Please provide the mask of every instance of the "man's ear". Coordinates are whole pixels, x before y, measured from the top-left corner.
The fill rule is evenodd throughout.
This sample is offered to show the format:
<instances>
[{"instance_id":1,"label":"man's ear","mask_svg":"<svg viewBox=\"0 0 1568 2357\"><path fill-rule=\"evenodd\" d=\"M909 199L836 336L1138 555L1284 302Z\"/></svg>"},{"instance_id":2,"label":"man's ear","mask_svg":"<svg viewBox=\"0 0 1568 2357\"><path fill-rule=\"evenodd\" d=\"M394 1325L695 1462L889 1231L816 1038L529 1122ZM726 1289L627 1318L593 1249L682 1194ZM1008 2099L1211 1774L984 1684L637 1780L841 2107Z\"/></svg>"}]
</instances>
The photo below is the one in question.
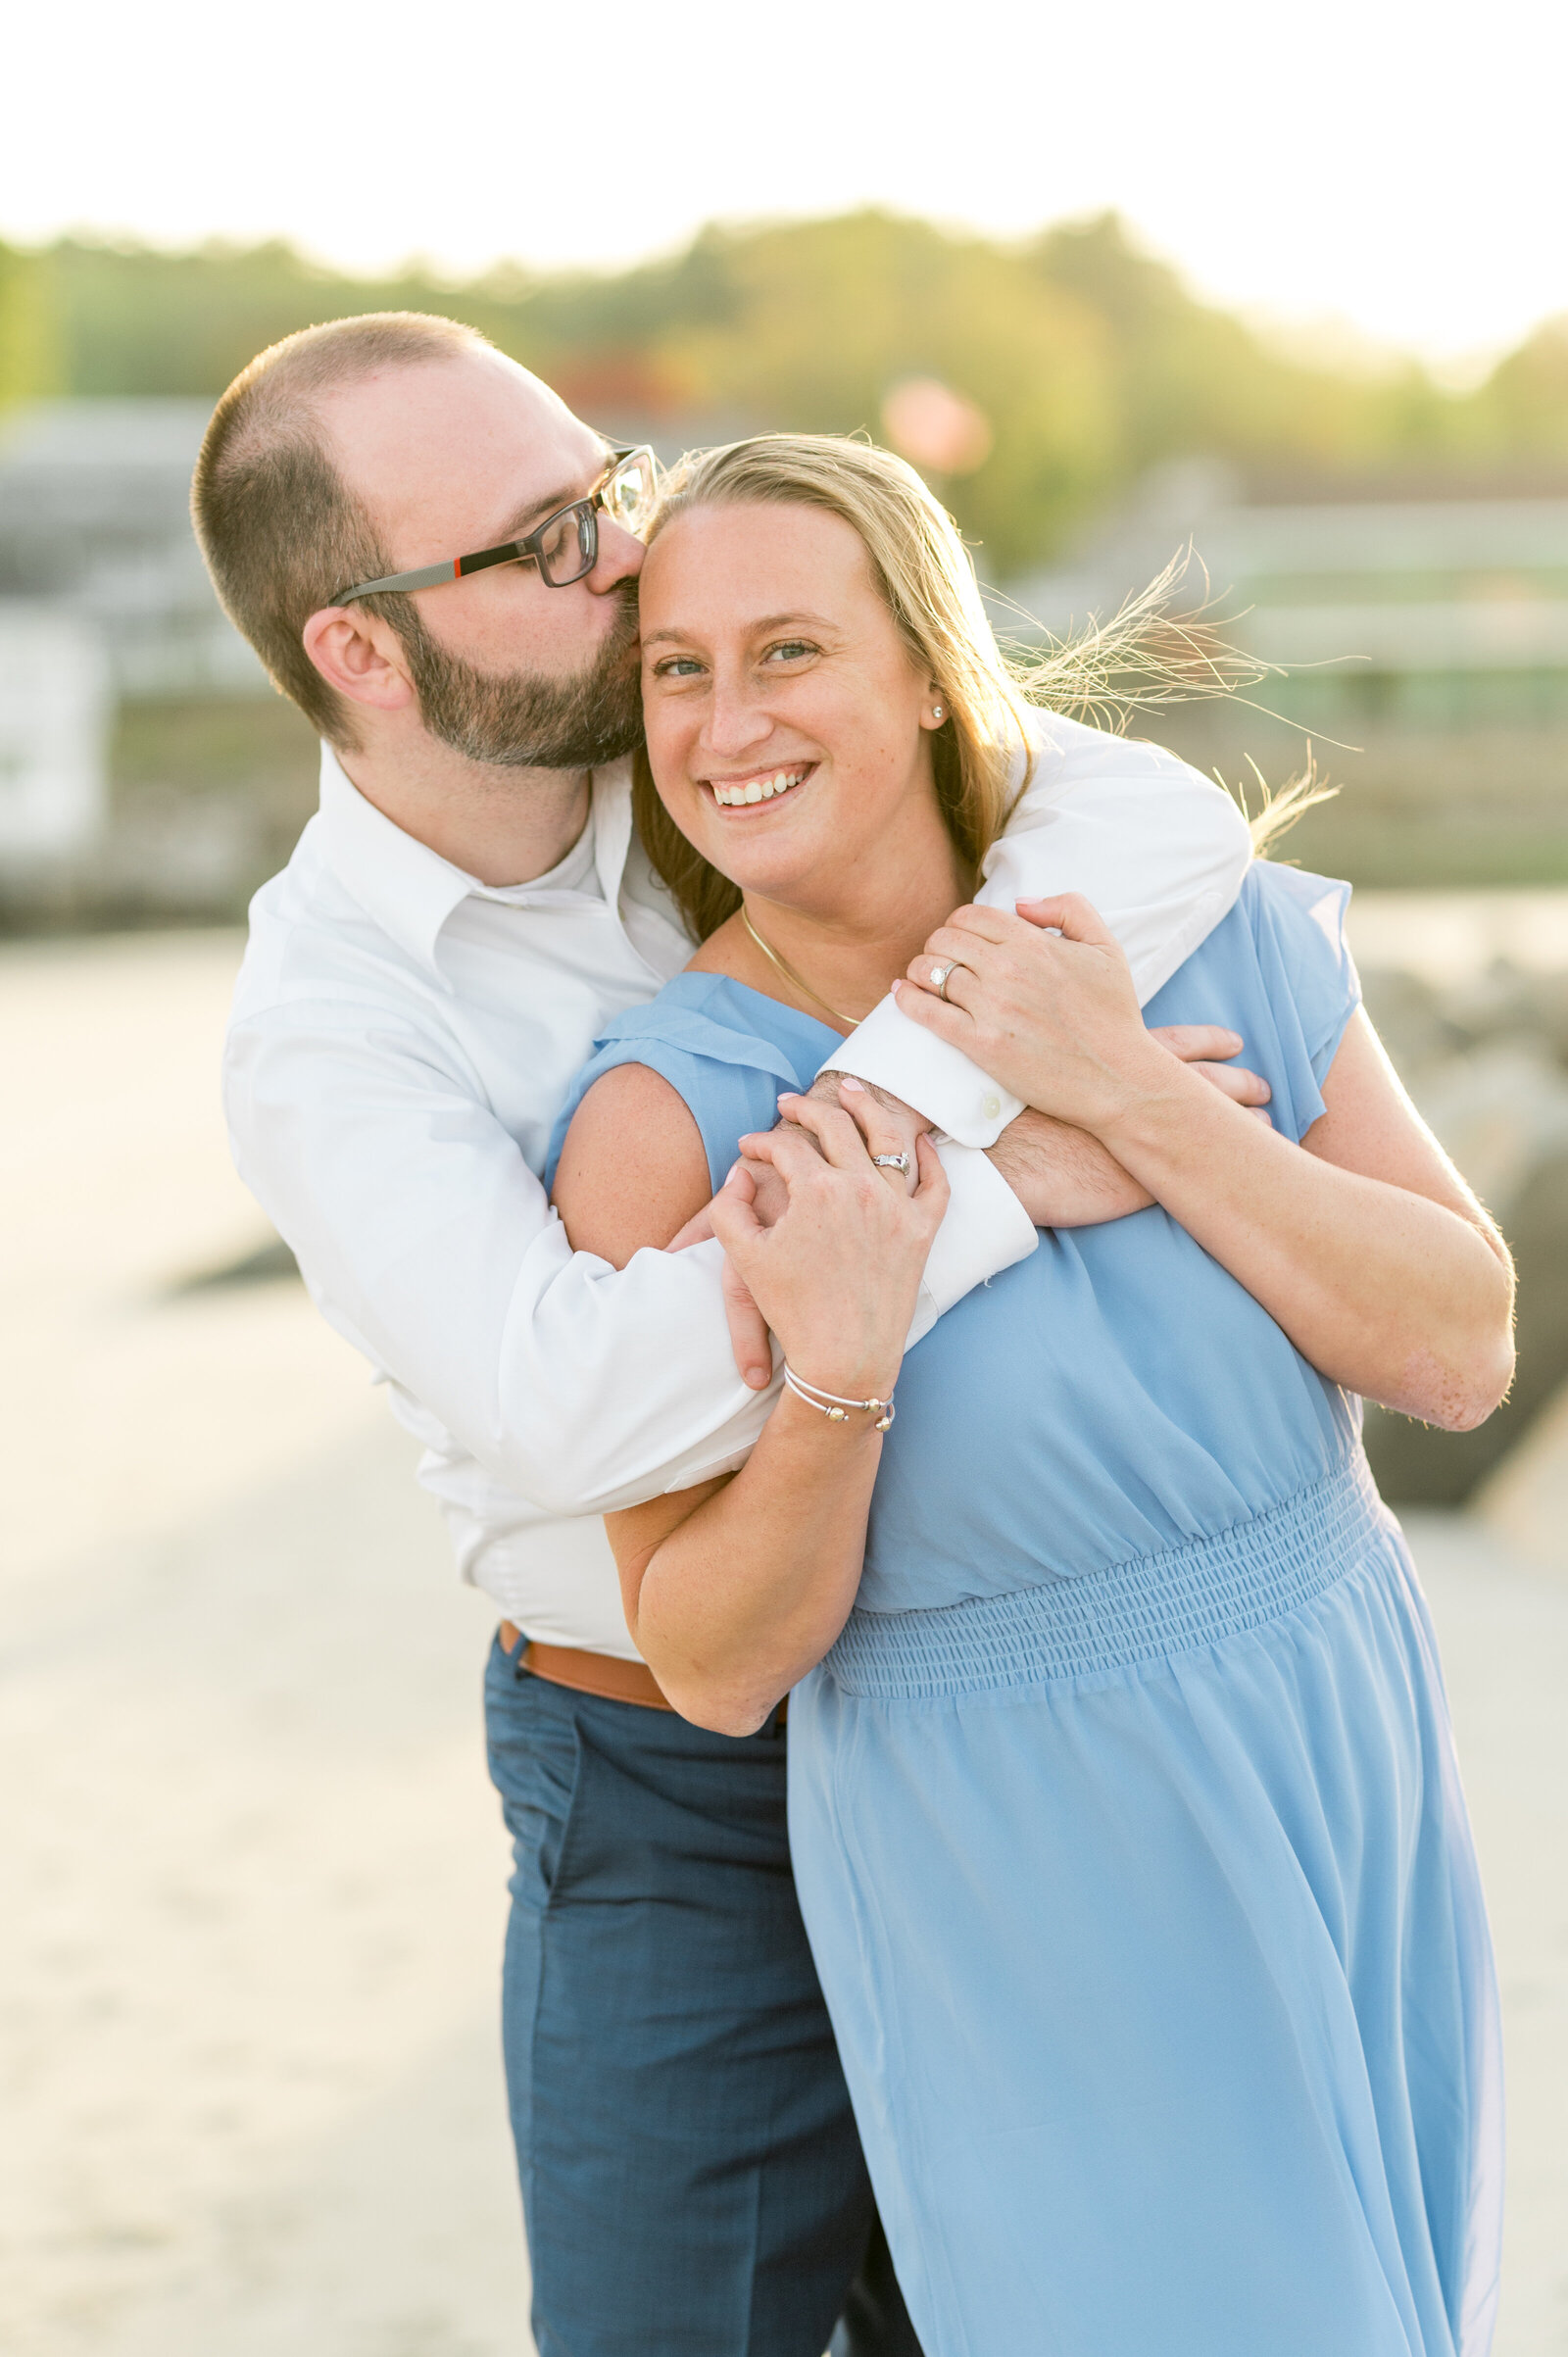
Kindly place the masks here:
<instances>
[{"instance_id":1,"label":"man's ear","mask_svg":"<svg viewBox=\"0 0 1568 2357\"><path fill-rule=\"evenodd\" d=\"M327 683L347 701L381 711L400 711L418 701L396 631L377 618L341 606L319 610L310 617L301 635L309 659Z\"/></svg>"}]
</instances>

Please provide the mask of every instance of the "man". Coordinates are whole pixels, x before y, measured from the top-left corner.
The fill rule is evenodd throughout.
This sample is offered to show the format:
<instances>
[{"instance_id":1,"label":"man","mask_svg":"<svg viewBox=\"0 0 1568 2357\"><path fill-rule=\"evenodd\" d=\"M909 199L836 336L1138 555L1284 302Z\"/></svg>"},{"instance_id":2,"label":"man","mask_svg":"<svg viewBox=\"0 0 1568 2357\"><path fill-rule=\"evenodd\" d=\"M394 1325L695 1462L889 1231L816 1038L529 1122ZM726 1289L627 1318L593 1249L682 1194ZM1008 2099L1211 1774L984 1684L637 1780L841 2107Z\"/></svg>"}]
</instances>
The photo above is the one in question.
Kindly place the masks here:
<instances>
[{"instance_id":1,"label":"man","mask_svg":"<svg viewBox=\"0 0 1568 2357\"><path fill-rule=\"evenodd\" d=\"M565 1084L608 1014L652 995L691 949L631 827L627 758L639 736L635 583L652 470L640 454L614 455L539 382L453 322L392 314L310 329L258 358L214 413L193 489L197 532L226 610L323 737L321 806L285 872L258 896L226 1054L225 1098L237 1166L295 1252L317 1303L388 1381L396 1413L427 1446L420 1476L442 1500L463 1570L505 1614L487 1679L492 1762L517 1856L505 1975L505 2040L542 2357L816 2357L842 2309L837 2346L885 2357L915 2347L876 2236L870 2192L788 1873L782 1722L732 1743L674 1718L628 1640L599 1514L738 1463L769 1408L766 1340L736 1310L742 1381L730 1354L717 1246L637 1255L623 1272L570 1251L536 1179ZM1250 855L1245 827L1225 798L1156 749L1094 738L1090 751L1046 758L993 866L994 895L1081 889L1122 933L1146 999L1230 907ZM939 1124L954 1202L929 1266L916 1334L972 1285L1029 1252L1052 1215L1054 1145L1037 1118L887 1006L833 1059Z\"/></svg>"}]
</instances>

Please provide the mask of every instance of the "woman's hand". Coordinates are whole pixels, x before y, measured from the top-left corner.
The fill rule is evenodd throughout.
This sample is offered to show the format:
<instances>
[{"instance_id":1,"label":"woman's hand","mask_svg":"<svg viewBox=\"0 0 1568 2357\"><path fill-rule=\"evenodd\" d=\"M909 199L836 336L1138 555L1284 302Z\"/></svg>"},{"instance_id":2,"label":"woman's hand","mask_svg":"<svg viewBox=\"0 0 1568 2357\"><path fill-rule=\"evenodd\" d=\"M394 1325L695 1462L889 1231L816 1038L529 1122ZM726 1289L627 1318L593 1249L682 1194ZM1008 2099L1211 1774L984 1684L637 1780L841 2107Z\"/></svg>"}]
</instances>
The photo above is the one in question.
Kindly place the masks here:
<instances>
[{"instance_id":1,"label":"woman's hand","mask_svg":"<svg viewBox=\"0 0 1568 2357\"><path fill-rule=\"evenodd\" d=\"M868 1413L830 1421L786 1389L776 1401L750 1458L737 1475L609 1516L630 1632L673 1705L697 1723L735 1735L753 1732L790 1686L828 1650L854 1603L884 1423ZM745 1156L710 1204L713 1229L805 1382L850 1400L886 1399L893 1391L924 1261L948 1199L942 1166L928 1139L917 1140L918 1185L911 1196L902 1171L877 1168L870 1154L904 1152L896 1124L866 1089L849 1091L844 1107L805 1097L783 1099L784 1126L744 1140ZM786 1203L771 1226L757 1217L750 1168L780 1178Z\"/></svg>"},{"instance_id":2,"label":"woman's hand","mask_svg":"<svg viewBox=\"0 0 1568 2357\"><path fill-rule=\"evenodd\" d=\"M909 964L907 979L895 986L899 1007L912 1019L957 1048L1026 1104L1096 1135L1121 1115L1129 1103L1168 1085L1172 1056L1146 1028L1125 956L1093 908L1079 895L1019 904L1017 915L980 905L959 908ZM938 996L935 977L947 968L945 996Z\"/></svg>"},{"instance_id":3,"label":"woman's hand","mask_svg":"<svg viewBox=\"0 0 1568 2357\"><path fill-rule=\"evenodd\" d=\"M808 1093L810 1099L837 1105L842 1086L845 1105L861 1092L872 1098L887 1121L880 1123L875 1153L903 1152L907 1157L906 1191L912 1195L920 1183L916 1141L932 1127L929 1121L888 1092L850 1076L827 1071L819 1075ZM773 1368L767 1325L728 1253L724 1254L722 1285L727 1324L737 1369L750 1388L763 1391L773 1379ZM788 1189L771 1162L747 1160L744 1155L736 1167L752 1185L748 1200L761 1227L771 1227L788 1207ZM715 1236L710 1201L674 1235L666 1249L674 1252ZM798 1137L810 1134L794 1124ZM1028 1207L1023 1188L1014 1187Z\"/></svg>"},{"instance_id":4,"label":"woman's hand","mask_svg":"<svg viewBox=\"0 0 1568 2357\"><path fill-rule=\"evenodd\" d=\"M858 1118L863 1134L869 1137L866 1121L875 1118L878 1137L868 1150L876 1154L903 1153L907 1156L908 1170L904 1184L911 1196L919 1184L919 1163L915 1146L919 1137L931 1134L932 1121L887 1090L853 1075L828 1069L818 1075L808 1095L810 1100L841 1103Z\"/></svg>"},{"instance_id":5,"label":"woman's hand","mask_svg":"<svg viewBox=\"0 0 1568 2357\"><path fill-rule=\"evenodd\" d=\"M1021 905L1017 918L984 908L962 908L913 962L898 1003L915 1020L957 1046L1027 1103L1092 1133L1129 1175L1252 1294L1310 1363L1347 1389L1449 1429L1468 1429L1493 1411L1512 1375L1511 1266L1495 1229L1409 1105L1364 1014L1352 1015L1321 1091L1327 1111L1297 1146L1204 1087L1143 1027L1125 958L1087 902L1070 896ZM945 1004L930 987L936 963L952 965Z\"/></svg>"},{"instance_id":6,"label":"woman's hand","mask_svg":"<svg viewBox=\"0 0 1568 2357\"><path fill-rule=\"evenodd\" d=\"M839 1106L807 1096L781 1098L782 1127L742 1140L743 1161L712 1202L712 1228L797 1373L816 1387L849 1398L888 1397L896 1381L925 1261L948 1202L947 1181L929 1138L915 1140L914 1192L901 1169L877 1167L871 1155L907 1152L903 1125L863 1088L843 1091ZM769 1226L758 1218L748 1165L763 1165L784 1182L788 1203Z\"/></svg>"}]
</instances>

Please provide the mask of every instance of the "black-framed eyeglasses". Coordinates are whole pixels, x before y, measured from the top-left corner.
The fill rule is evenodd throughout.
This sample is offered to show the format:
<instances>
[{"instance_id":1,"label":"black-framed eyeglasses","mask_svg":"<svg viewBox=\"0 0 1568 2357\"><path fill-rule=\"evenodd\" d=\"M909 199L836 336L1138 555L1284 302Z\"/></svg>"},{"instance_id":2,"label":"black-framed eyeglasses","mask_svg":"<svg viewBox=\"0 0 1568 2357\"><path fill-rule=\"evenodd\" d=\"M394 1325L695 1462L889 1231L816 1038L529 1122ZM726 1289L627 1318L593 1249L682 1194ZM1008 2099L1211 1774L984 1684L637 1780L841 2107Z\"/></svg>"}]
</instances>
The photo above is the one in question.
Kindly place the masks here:
<instances>
[{"instance_id":1,"label":"black-framed eyeglasses","mask_svg":"<svg viewBox=\"0 0 1568 2357\"><path fill-rule=\"evenodd\" d=\"M416 590L438 585L495 565L522 562L536 563L543 582L553 588L564 588L583 578L594 568L598 558L598 511L603 510L615 523L636 536L646 526L658 493L658 466L651 446L612 450L605 472L589 494L554 513L526 537L437 564L356 584L337 593L330 602L336 606L373 593Z\"/></svg>"}]
</instances>

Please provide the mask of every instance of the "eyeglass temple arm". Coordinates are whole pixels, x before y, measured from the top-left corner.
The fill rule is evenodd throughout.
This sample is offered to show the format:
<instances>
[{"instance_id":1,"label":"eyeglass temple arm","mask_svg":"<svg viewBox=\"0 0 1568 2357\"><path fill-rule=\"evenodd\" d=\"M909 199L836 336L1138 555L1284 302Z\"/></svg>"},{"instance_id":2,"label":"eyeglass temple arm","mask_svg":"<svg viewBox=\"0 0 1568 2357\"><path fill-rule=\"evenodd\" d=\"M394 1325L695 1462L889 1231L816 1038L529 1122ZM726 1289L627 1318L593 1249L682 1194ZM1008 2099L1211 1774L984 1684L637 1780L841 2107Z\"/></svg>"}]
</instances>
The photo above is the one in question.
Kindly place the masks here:
<instances>
[{"instance_id":1,"label":"eyeglass temple arm","mask_svg":"<svg viewBox=\"0 0 1568 2357\"><path fill-rule=\"evenodd\" d=\"M460 559L390 576L361 582L339 592L332 603L338 604L374 593L396 590L412 590L440 584L461 576L463 565Z\"/></svg>"},{"instance_id":2,"label":"eyeglass temple arm","mask_svg":"<svg viewBox=\"0 0 1568 2357\"><path fill-rule=\"evenodd\" d=\"M360 583L339 593L334 603L385 591L409 591L441 584L499 564L517 561L521 552L518 543L509 543L495 549L393 575Z\"/></svg>"},{"instance_id":3,"label":"eyeglass temple arm","mask_svg":"<svg viewBox=\"0 0 1568 2357\"><path fill-rule=\"evenodd\" d=\"M333 604L372 594L394 590L407 591L438 585L499 564L515 561L533 553L526 540L503 544L491 550L405 572L356 584L338 593ZM622 449L612 449L605 472L591 497L597 505L602 505L605 487L624 461L639 456L647 446L640 445Z\"/></svg>"}]
</instances>

